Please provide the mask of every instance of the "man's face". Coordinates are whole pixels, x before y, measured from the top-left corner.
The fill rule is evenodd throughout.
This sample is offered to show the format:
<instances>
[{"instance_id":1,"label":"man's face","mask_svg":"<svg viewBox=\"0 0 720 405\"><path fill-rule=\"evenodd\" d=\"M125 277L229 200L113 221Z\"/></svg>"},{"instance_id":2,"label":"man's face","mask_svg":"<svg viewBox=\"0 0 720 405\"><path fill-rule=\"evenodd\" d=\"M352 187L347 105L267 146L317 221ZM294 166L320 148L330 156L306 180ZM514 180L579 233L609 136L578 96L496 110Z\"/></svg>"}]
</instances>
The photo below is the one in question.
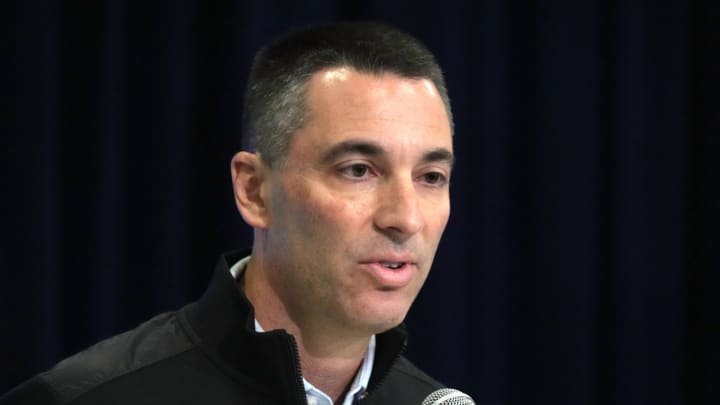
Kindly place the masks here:
<instances>
[{"instance_id":1,"label":"man's face","mask_svg":"<svg viewBox=\"0 0 720 405\"><path fill-rule=\"evenodd\" d=\"M296 324L355 333L377 333L395 326L402 321L428 275L436 249L449 217L449 179L452 166L452 140L448 117L435 87L429 80L404 78L392 74L370 75L344 67L317 72L310 80L306 99L309 117L304 127L293 136L284 167L270 170L266 183L269 215L263 243L272 284Z\"/></svg>"}]
</instances>

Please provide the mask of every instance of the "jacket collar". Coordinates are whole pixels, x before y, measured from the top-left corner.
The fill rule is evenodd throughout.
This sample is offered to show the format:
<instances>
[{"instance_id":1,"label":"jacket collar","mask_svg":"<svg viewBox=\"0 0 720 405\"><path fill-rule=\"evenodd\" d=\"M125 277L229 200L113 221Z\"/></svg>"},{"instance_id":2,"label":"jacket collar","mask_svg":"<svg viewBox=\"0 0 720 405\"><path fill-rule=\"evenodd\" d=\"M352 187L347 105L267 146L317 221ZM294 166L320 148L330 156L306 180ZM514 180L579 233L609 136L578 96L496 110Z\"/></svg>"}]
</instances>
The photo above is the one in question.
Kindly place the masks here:
<instances>
[{"instance_id":1,"label":"jacket collar","mask_svg":"<svg viewBox=\"0 0 720 405\"><path fill-rule=\"evenodd\" d=\"M222 255L218 262L210 285L200 300L183 309L191 333L206 354L212 358L218 365L235 378L256 385L271 396L287 394L286 402L300 401L304 404L304 389L300 370L297 346L294 338L283 330L272 331L265 333L256 333L254 327L254 308L236 284L229 271L230 266L251 253L249 250L239 250ZM402 325L377 335L376 342L375 360L368 391L373 391L387 374L406 346L407 335Z\"/></svg>"}]
</instances>

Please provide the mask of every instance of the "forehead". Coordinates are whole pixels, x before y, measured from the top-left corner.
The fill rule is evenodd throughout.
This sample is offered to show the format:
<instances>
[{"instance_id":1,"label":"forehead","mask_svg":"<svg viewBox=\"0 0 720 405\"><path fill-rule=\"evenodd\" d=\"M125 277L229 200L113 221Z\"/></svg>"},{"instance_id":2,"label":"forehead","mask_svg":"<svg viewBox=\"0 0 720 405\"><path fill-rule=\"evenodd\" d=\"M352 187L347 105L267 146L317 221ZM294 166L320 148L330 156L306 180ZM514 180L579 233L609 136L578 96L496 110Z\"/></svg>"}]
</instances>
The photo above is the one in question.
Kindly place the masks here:
<instances>
[{"instance_id":1,"label":"forehead","mask_svg":"<svg viewBox=\"0 0 720 405\"><path fill-rule=\"evenodd\" d=\"M300 143L307 141L316 141L331 142L352 136L371 137L378 141L414 143L434 143L450 149L451 145L451 131L448 115L441 97L431 80L424 78L409 78L390 73L377 74L360 72L348 67L337 67L316 72L309 80L306 92L307 121L304 127L296 133L295 139Z\"/></svg>"},{"instance_id":2,"label":"forehead","mask_svg":"<svg viewBox=\"0 0 720 405\"><path fill-rule=\"evenodd\" d=\"M377 73L360 71L348 66L340 66L321 70L313 74L310 81L316 83L316 86L342 86L342 84L352 82L370 84L376 83L385 85L389 87L395 87L399 90L412 93L419 88L425 92L428 96L439 97L438 91L430 79L422 77L414 78L402 76L391 72L381 72Z\"/></svg>"},{"instance_id":3,"label":"forehead","mask_svg":"<svg viewBox=\"0 0 720 405\"><path fill-rule=\"evenodd\" d=\"M389 72L376 73L362 72L345 66L324 69L313 74L309 81L307 91L307 101L313 105L332 98L334 102L341 101L348 103L355 101L359 102L378 101L384 98L391 99L414 98L418 101L442 102L442 98L434 84L430 79L422 77L418 78L405 77ZM407 109L413 108L415 103L407 104Z\"/></svg>"}]
</instances>

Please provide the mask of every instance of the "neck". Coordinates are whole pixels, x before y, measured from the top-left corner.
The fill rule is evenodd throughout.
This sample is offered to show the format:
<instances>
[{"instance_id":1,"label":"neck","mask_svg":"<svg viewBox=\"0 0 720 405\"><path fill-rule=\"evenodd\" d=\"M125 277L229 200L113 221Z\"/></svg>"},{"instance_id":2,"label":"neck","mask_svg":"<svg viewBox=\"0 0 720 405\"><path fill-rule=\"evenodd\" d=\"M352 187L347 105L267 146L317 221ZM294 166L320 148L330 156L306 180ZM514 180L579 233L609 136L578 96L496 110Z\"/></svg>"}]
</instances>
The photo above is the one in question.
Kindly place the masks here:
<instances>
[{"instance_id":1,"label":"neck","mask_svg":"<svg viewBox=\"0 0 720 405\"><path fill-rule=\"evenodd\" d=\"M350 334L340 328L335 329L310 319L297 320L292 317L260 267L253 256L239 283L255 310L255 317L265 331L283 329L295 337L298 347L302 374L304 378L335 401L340 400L347 391L361 365L369 343L370 335Z\"/></svg>"},{"instance_id":2,"label":"neck","mask_svg":"<svg viewBox=\"0 0 720 405\"><path fill-rule=\"evenodd\" d=\"M339 356L325 357L315 357L308 351L303 352L303 348L299 344L301 360L301 365L304 378L316 387L328 395L335 402L341 401L348 390L358 371L362 363L364 354L367 349L367 343L359 356L352 356L345 358Z\"/></svg>"}]
</instances>

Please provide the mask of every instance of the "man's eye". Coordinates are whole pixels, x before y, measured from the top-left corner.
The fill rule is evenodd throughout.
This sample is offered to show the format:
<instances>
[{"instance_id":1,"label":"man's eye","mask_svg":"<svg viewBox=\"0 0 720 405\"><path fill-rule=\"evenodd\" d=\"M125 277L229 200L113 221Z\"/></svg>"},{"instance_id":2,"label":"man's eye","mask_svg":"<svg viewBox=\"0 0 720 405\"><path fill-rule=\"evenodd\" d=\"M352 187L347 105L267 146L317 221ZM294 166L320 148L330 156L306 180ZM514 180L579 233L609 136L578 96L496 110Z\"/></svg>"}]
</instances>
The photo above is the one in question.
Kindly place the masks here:
<instances>
[{"instance_id":1,"label":"man's eye","mask_svg":"<svg viewBox=\"0 0 720 405\"><path fill-rule=\"evenodd\" d=\"M340 170L345 175L352 178L364 178L370 174L370 168L368 165L359 163L357 164L353 164L345 167Z\"/></svg>"},{"instance_id":2,"label":"man's eye","mask_svg":"<svg viewBox=\"0 0 720 405\"><path fill-rule=\"evenodd\" d=\"M444 175L442 173L436 172L430 172L423 175L423 178L426 183L432 185L443 185L446 183L446 179Z\"/></svg>"}]
</instances>

